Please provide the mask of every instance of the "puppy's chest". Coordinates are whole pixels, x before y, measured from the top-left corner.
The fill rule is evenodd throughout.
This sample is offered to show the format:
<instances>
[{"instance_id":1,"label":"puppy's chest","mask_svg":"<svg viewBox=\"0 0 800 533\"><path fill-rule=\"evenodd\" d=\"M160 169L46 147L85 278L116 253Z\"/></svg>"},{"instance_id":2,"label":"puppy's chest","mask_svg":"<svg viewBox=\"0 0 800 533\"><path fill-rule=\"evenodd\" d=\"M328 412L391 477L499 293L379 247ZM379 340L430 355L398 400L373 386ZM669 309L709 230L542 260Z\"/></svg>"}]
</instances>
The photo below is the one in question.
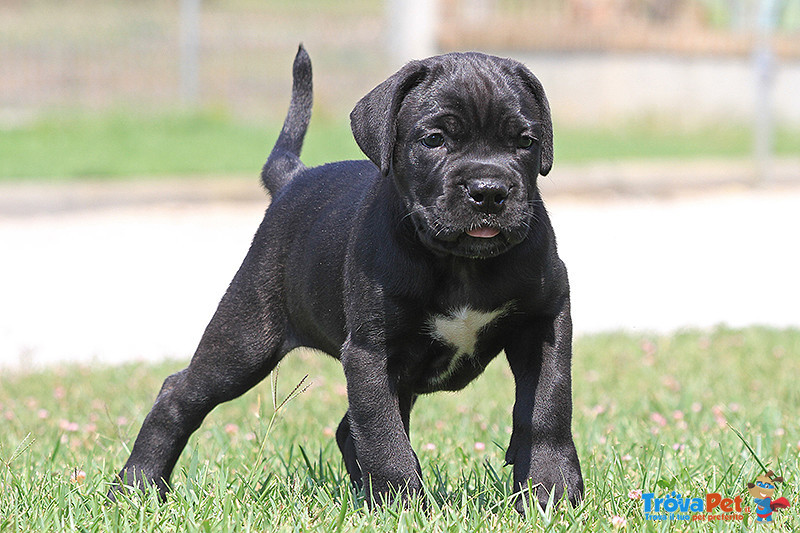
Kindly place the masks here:
<instances>
[{"instance_id":1,"label":"puppy's chest","mask_svg":"<svg viewBox=\"0 0 800 533\"><path fill-rule=\"evenodd\" d=\"M466 305L456 308L445 314L431 314L427 319L425 326L425 333L435 341L445 347L434 360L430 361L431 367L427 377L428 382L432 384L443 383L465 367L477 366L476 351L482 340L489 332L511 309L511 303L491 311L482 311Z\"/></svg>"}]
</instances>

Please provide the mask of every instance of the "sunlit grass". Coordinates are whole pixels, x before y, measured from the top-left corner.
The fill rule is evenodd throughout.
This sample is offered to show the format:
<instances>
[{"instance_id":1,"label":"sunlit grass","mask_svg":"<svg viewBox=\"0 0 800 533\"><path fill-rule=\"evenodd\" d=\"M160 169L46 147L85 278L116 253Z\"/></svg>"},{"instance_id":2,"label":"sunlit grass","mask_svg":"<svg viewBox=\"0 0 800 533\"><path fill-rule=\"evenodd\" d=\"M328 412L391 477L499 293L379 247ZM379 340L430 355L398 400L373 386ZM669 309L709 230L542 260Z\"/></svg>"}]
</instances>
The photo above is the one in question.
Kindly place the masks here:
<instances>
[{"instance_id":1,"label":"sunlit grass","mask_svg":"<svg viewBox=\"0 0 800 533\"><path fill-rule=\"evenodd\" d=\"M800 331L760 329L730 330L721 328L708 332L690 332L667 336L608 334L579 338L574 345L574 434L587 486L585 502L576 509L566 506L522 519L511 508L511 472L502 459L510 434L513 381L502 357L480 378L461 393L441 393L420 399L412 416L411 439L421 463L429 504L425 511L419 502L368 513L361 494L352 492L332 433L346 408L344 380L338 361L309 351L291 354L279 367L276 394L269 379L238 400L219 406L191 439L172 477L173 491L164 505L153 494L134 494L111 506L103 496L112 477L127 457L129 447L164 378L185 362L113 367L66 367L23 375L4 373L0 380L0 531L387 531L613 531L612 517L624 517L629 531L681 531L681 524L644 521L641 501L628 496L635 489L663 495L673 490L690 497L704 497L709 491L749 501L745 485L761 471L759 465L732 428L739 430L763 463L787 479L777 494L797 502L800 394L795 381L800 372ZM774 514L781 530L800 529L800 518L795 507ZM311 387L275 412L275 408L307 374ZM741 531L742 523L716 523L714 531Z\"/></svg>"},{"instance_id":2,"label":"sunlit grass","mask_svg":"<svg viewBox=\"0 0 800 533\"><path fill-rule=\"evenodd\" d=\"M0 130L0 179L44 179L148 177L191 175L258 174L279 132L280 123L259 124L237 120L224 113L207 112L201 113L139 114L128 111L103 114L71 113L54 114L23 125ZM752 152L752 134L748 128L733 124L695 129L679 128L660 123L615 125L608 129L595 128L555 127L555 150L558 165L596 161L649 159L744 158ZM337 160L364 158L352 137L346 116L334 120L323 110L312 119L302 156L309 166ZM777 156L800 156L800 130L779 130L775 147Z\"/></svg>"}]
</instances>

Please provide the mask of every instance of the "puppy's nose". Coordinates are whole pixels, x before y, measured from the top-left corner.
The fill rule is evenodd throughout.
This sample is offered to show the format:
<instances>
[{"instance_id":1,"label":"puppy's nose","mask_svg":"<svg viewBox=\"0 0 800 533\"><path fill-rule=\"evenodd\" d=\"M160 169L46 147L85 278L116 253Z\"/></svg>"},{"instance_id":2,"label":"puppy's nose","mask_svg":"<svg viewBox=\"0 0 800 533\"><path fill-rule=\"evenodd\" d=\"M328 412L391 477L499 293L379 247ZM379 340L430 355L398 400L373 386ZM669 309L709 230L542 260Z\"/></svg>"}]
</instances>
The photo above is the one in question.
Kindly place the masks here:
<instances>
[{"instance_id":1,"label":"puppy's nose","mask_svg":"<svg viewBox=\"0 0 800 533\"><path fill-rule=\"evenodd\" d=\"M477 210L487 213L497 213L502 209L509 194L509 187L501 181L496 179L487 179L483 178L469 181L466 185L468 196L468 200Z\"/></svg>"}]
</instances>

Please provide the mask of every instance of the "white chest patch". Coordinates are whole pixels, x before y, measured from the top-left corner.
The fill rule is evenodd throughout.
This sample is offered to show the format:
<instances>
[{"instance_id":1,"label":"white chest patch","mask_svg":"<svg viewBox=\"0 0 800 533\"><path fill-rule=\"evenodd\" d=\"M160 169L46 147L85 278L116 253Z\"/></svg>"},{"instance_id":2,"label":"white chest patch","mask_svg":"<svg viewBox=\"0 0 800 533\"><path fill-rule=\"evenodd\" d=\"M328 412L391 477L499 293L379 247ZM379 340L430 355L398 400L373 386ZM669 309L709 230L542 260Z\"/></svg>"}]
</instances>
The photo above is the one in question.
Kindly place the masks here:
<instances>
[{"instance_id":1,"label":"white chest patch","mask_svg":"<svg viewBox=\"0 0 800 533\"><path fill-rule=\"evenodd\" d=\"M451 376L460 365L464 359L473 355L479 334L484 328L506 313L510 308L510 304L490 312L484 312L472 309L467 306L455 309L447 315L434 315L429 318L427 325L429 334L435 339L454 347L456 351L445 370L433 379L434 382L440 382Z\"/></svg>"},{"instance_id":2,"label":"white chest patch","mask_svg":"<svg viewBox=\"0 0 800 533\"><path fill-rule=\"evenodd\" d=\"M434 315L429 319L428 324L430 335L436 339L455 347L458 355L464 354L471 355L474 351L479 332L508 311L509 305L490 312L477 311L466 306L453 310L449 315Z\"/></svg>"}]
</instances>

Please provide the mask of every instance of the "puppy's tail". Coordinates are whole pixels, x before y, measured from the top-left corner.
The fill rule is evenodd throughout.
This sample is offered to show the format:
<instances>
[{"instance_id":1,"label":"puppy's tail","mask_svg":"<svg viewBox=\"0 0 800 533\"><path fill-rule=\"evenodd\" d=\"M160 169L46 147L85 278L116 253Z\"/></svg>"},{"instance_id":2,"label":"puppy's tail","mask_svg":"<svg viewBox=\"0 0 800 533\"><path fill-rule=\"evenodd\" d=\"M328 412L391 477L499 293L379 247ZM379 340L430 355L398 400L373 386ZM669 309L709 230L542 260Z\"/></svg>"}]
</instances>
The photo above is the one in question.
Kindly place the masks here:
<instances>
[{"instance_id":1,"label":"puppy's tail","mask_svg":"<svg viewBox=\"0 0 800 533\"><path fill-rule=\"evenodd\" d=\"M313 100L312 93L312 71L310 58L301 43L294 60L293 69L293 82L291 99L289 109L279 136L261 172L261 180L266 189L273 195L297 174L306 168L299 158L303 142L310 120Z\"/></svg>"}]
</instances>

